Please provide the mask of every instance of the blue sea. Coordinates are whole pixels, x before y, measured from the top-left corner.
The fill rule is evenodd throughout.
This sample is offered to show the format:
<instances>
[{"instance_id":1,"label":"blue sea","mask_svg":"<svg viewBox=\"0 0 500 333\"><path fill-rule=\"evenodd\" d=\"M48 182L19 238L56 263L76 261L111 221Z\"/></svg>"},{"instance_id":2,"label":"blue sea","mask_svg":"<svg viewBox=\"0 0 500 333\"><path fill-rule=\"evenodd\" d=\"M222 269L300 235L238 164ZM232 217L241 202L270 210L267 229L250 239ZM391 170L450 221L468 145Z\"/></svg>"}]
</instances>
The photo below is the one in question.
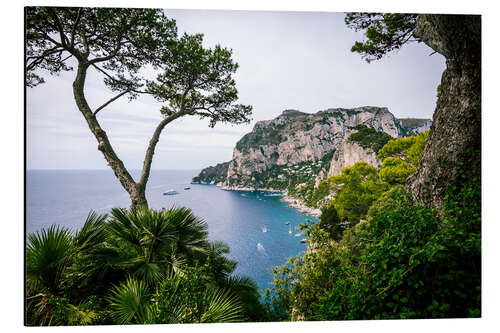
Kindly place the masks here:
<instances>
[{"instance_id":1,"label":"blue sea","mask_svg":"<svg viewBox=\"0 0 500 333\"><path fill-rule=\"evenodd\" d=\"M288 258L298 254L306 249L306 244L299 242L303 237L295 235L300 232L295 228L307 219L316 220L302 214L281 201L279 196L273 196L265 192L253 192L225 191L213 185L196 185L190 184L191 179L199 173L195 170L152 170L147 188L147 197L149 206L156 209L185 206L208 223L209 238L214 241L224 241L232 248L229 257L238 262L235 274L248 276L256 280L261 290L270 287L271 276L270 271L273 266L284 264ZM74 231L80 229L91 209L101 214L108 213L113 207L129 207L130 201L128 195L110 170L28 170L26 176L26 230L28 234L48 227L53 224L64 226ZM170 189L176 190L178 195L162 195ZM139 171L132 172L133 177L138 177ZM190 190L183 189L189 186Z\"/></svg>"}]
</instances>

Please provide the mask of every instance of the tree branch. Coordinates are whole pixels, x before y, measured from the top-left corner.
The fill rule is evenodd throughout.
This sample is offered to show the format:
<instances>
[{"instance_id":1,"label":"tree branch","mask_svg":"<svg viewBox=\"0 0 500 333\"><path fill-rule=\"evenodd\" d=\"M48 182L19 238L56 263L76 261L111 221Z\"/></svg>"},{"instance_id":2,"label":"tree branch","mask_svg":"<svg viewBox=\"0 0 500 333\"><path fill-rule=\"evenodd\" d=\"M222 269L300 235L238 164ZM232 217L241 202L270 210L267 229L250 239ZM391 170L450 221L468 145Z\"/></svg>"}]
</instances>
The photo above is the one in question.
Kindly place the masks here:
<instances>
[{"instance_id":1,"label":"tree branch","mask_svg":"<svg viewBox=\"0 0 500 333\"><path fill-rule=\"evenodd\" d=\"M99 62L103 62L111 59L116 56L119 51L123 45L122 41L124 33L123 34L123 30L118 37L117 40L117 44L116 46L107 56L95 58L90 61L91 64L94 64Z\"/></svg>"},{"instance_id":2,"label":"tree branch","mask_svg":"<svg viewBox=\"0 0 500 333\"><path fill-rule=\"evenodd\" d=\"M82 8L79 8L77 13L77 17L71 31L71 40L70 45L73 49L74 45L75 35L76 28L79 23L81 15Z\"/></svg>"},{"instance_id":3,"label":"tree branch","mask_svg":"<svg viewBox=\"0 0 500 333\"><path fill-rule=\"evenodd\" d=\"M106 102L96 109L93 113L94 117L95 117L97 113L111 103L119 98L125 94L130 92L129 90L125 90L112 98Z\"/></svg>"},{"instance_id":4,"label":"tree branch","mask_svg":"<svg viewBox=\"0 0 500 333\"><path fill-rule=\"evenodd\" d=\"M69 48L69 46L67 43L67 39L64 33L64 30L62 25L57 14L54 10L54 9L50 7L46 7L46 9L50 15L53 19L56 25L61 39L61 43L65 48Z\"/></svg>"},{"instance_id":5,"label":"tree branch","mask_svg":"<svg viewBox=\"0 0 500 333\"><path fill-rule=\"evenodd\" d=\"M157 126L149 143L144 159L143 168L140 179L137 185L144 188L149 177L152 161L155 149L160 137L161 133L167 124L168 124L176 119L188 114L187 112L177 112L163 119Z\"/></svg>"},{"instance_id":6,"label":"tree branch","mask_svg":"<svg viewBox=\"0 0 500 333\"><path fill-rule=\"evenodd\" d=\"M45 58L46 57L52 54L58 53L62 53L65 49L58 46L54 46L56 47L44 51L41 55L35 56L28 56L26 59L27 64L27 68L25 68L29 71L35 69L35 68L38 64L42 63ZM29 62L28 64L29 60L33 60L30 63ZM63 61L67 59L62 60Z\"/></svg>"}]
</instances>

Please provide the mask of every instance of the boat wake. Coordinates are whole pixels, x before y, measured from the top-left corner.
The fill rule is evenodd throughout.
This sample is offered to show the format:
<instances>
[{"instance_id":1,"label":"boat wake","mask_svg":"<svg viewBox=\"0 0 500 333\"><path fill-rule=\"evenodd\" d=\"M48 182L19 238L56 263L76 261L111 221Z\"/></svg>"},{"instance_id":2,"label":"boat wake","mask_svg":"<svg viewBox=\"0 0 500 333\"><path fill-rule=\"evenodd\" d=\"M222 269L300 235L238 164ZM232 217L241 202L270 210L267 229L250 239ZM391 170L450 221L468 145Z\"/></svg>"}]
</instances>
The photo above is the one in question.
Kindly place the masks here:
<instances>
[{"instance_id":1,"label":"boat wake","mask_svg":"<svg viewBox=\"0 0 500 333\"><path fill-rule=\"evenodd\" d=\"M261 242L257 243L257 250L262 254L265 256L267 256L267 253L265 249L261 243L259 243Z\"/></svg>"}]
</instances>

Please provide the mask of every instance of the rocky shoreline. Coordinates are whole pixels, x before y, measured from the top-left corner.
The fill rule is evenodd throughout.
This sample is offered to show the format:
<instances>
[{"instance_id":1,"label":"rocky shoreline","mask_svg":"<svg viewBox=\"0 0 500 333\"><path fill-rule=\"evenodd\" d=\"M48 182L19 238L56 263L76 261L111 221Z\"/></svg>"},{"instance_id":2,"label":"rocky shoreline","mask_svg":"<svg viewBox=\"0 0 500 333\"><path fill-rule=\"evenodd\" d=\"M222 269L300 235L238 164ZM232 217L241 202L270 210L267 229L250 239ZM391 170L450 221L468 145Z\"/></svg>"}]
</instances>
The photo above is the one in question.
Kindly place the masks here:
<instances>
[{"instance_id":1,"label":"rocky shoreline","mask_svg":"<svg viewBox=\"0 0 500 333\"><path fill-rule=\"evenodd\" d=\"M317 218L321 215L321 210L317 208L307 207L303 201L303 200L294 197L288 196L286 192L284 193L283 194L282 201L288 203L288 206L297 210L304 214Z\"/></svg>"},{"instance_id":2,"label":"rocky shoreline","mask_svg":"<svg viewBox=\"0 0 500 333\"><path fill-rule=\"evenodd\" d=\"M241 187L231 186L233 187L225 186L220 186L220 184L216 185L223 190L234 191L256 191L276 193L282 195L281 201L287 203L289 207L293 208L304 214L317 218L321 215L321 210L317 208L308 207L302 200L288 195L288 191L282 191L269 188L258 188L258 189L247 187Z\"/></svg>"}]
</instances>

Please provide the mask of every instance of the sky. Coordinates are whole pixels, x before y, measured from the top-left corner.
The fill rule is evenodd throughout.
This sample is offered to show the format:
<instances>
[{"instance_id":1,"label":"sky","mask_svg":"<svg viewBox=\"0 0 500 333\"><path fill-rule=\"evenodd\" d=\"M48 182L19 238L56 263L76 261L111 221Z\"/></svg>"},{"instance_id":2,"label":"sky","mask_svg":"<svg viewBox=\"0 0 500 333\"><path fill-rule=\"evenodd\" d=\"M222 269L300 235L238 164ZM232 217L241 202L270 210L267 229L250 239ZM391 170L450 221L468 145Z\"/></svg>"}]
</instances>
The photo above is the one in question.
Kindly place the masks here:
<instances>
[{"instance_id":1,"label":"sky","mask_svg":"<svg viewBox=\"0 0 500 333\"><path fill-rule=\"evenodd\" d=\"M445 68L445 59L423 43L412 43L382 59L368 64L358 54L349 52L355 40L363 40L363 34L349 29L345 26L343 13L313 12L182 10L165 10L168 16L175 19L180 33L204 33L204 46L212 47L218 44L233 50L233 58L240 66L234 77L239 91L239 103L253 105L252 121L247 125L216 125L213 129L208 127L208 121L193 117L181 118L168 125L162 133L152 164L152 169L199 169L232 159L233 148L238 140L253 128L256 121L276 118L284 109L297 109L304 112L312 113L329 108L343 107L374 106L387 107L396 117L432 118L436 101L436 89ZM46 83L26 91L26 130L27 140L26 161L28 169L107 169L106 161L97 149L97 143L74 102L71 85L75 72L67 72L55 77L46 77ZM156 125L161 119L160 104L148 96L130 102L125 98L118 100L99 112L98 119L108 135L115 150L128 169L140 169L149 140ZM90 72L87 80L86 95L91 106L97 107L114 95L102 83L102 78L96 73Z\"/></svg>"}]
</instances>

